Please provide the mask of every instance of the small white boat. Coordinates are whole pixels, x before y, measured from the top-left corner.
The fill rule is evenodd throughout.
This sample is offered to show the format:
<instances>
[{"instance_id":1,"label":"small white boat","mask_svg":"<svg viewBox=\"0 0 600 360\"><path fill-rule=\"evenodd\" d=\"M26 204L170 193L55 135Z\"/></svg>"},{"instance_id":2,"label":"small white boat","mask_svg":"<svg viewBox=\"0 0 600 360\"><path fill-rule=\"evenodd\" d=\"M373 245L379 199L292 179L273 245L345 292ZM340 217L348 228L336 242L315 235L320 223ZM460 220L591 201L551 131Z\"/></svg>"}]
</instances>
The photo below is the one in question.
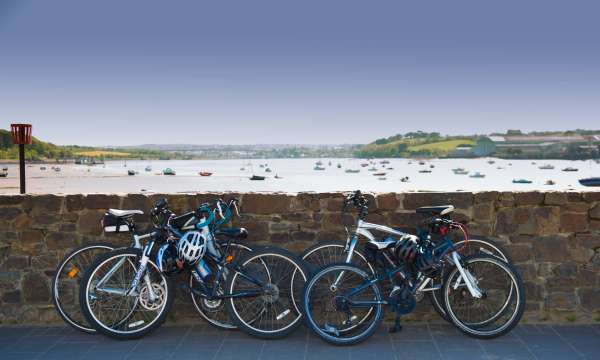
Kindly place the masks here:
<instances>
[{"instance_id":1,"label":"small white boat","mask_svg":"<svg viewBox=\"0 0 600 360\"><path fill-rule=\"evenodd\" d=\"M475 178L485 178L485 174L483 174L479 172L476 172L471 175L468 177Z\"/></svg>"},{"instance_id":2,"label":"small white boat","mask_svg":"<svg viewBox=\"0 0 600 360\"><path fill-rule=\"evenodd\" d=\"M403 177L399 180L402 182L409 182L409 177L407 176L405 177Z\"/></svg>"},{"instance_id":3,"label":"small white boat","mask_svg":"<svg viewBox=\"0 0 600 360\"><path fill-rule=\"evenodd\" d=\"M361 171L358 169L347 169L346 168L345 173L358 173Z\"/></svg>"},{"instance_id":4,"label":"small white boat","mask_svg":"<svg viewBox=\"0 0 600 360\"><path fill-rule=\"evenodd\" d=\"M61 168L57 166L57 167L54 168L55 173L56 172L60 172L61 170Z\"/></svg>"},{"instance_id":5,"label":"small white boat","mask_svg":"<svg viewBox=\"0 0 600 360\"><path fill-rule=\"evenodd\" d=\"M430 173L433 171L428 169L422 169L424 170L420 170L417 172L422 173Z\"/></svg>"},{"instance_id":6,"label":"small white boat","mask_svg":"<svg viewBox=\"0 0 600 360\"><path fill-rule=\"evenodd\" d=\"M148 172L152 171L152 167L149 165L145 167L145 171Z\"/></svg>"},{"instance_id":7,"label":"small white boat","mask_svg":"<svg viewBox=\"0 0 600 360\"><path fill-rule=\"evenodd\" d=\"M568 168L563 168L562 171L565 172L577 172L578 170L577 168L571 167L566 167Z\"/></svg>"},{"instance_id":8,"label":"small white boat","mask_svg":"<svg viewBox=\"0 0 600 360\"><path fill-rule=\"evenodd\" d=\"M550 170L556 168L553 165L549 164L545 164L545 165L540 166L537 168L544 170Z\"/></svg>"},{"instance_id":9,"label":"small white boat","mask_svg":"<svg viewBox=\"0 0 600 360\"><path fill-rule=\"evenodd\" d=\"M312 169L317 171L321 171L325 170L325 168L321 166L317 165Z\"/></svg>"}]
</instances>

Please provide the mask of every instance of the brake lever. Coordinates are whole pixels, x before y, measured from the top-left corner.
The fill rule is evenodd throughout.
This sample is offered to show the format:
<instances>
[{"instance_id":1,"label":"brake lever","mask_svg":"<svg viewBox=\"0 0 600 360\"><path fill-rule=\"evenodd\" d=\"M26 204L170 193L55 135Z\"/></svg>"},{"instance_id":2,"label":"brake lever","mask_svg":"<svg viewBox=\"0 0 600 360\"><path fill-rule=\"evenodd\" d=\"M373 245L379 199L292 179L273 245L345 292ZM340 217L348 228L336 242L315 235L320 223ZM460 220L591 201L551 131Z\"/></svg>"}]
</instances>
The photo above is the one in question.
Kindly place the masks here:
<instances>
[{"instance_id":1,"label":"brake lever","mask_svg":"<svg viewBox=\"0 0 600 360\"><path fill-rule=\"evenodd\" d=\"M217 205L219 216L222 218L220 219L224 219L224 216L222 210L221 204L221 200L220 199L217 201Z\"/></svg>"}]
</instances>

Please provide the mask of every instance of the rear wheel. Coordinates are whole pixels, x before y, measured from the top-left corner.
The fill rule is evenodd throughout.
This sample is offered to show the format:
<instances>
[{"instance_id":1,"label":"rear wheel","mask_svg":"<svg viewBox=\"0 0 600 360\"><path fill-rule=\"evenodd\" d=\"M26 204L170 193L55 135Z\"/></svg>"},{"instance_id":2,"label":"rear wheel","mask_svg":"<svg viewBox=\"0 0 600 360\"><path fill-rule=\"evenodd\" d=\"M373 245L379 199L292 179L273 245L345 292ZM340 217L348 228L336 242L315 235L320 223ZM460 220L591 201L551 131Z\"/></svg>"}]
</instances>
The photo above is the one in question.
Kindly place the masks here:
<instances>
[{"instance_id":1,"label":"rear wheel","mask_svg":"<svg viewBox=\"0 0 600 360\"><path fill-rule=\"evenodd\" d=\"M114 246L108 243L93 243L84 245L75 249L66 255L56 269L52 282L52 298L56 309L58 313L65 322L77 330L88 333L94 333L96 332L85 319L81 311L81 307L79 301L79 296L80 282L84 275L86 270L92 263L97 256L101 255L113 250Z\"/></svg>"},{"instance_id":2,"label":"rear wheel","mask_svg":"<svg viewBox=\"0 0 600 360\"><path fill-rule=\"evenodd\" d=\"M302 315L300 301L302 290L308 278L308 271L302 261L290 252L279 248L267 247L249 253L247 258L241 261L239 269L228 279L226 286L227 295L231 296L227 302L227 307L236 325L242 330L254 336L262 338L280 338L294 331L301 323Z\"/></svg>"},{"instance_id":3,"label":"rear wheel","mask_svg":"<svg viewBox=\"0 0 600 360\"><path fill-rule=\"evenodd\" d=\"M210 300L197 295L193 292L191 292L192 301L196 309L204 319L210 323L210 324L223 329L235 329L237 328L231 319L225 305L226 298ZM245 258L252 250L251 248L243 244L231 243L229 253L235 261L238 259ZM191 289L198 287L198 283L195 277L190 273L189 284ZM226 268L222 275L221 284L225 284L229 273L229 272ZM226 241L220 241L218 246L223 247L226 245ZM222 294L226 291L222 288L218 291Z\"/></svg>"}]
</instances>

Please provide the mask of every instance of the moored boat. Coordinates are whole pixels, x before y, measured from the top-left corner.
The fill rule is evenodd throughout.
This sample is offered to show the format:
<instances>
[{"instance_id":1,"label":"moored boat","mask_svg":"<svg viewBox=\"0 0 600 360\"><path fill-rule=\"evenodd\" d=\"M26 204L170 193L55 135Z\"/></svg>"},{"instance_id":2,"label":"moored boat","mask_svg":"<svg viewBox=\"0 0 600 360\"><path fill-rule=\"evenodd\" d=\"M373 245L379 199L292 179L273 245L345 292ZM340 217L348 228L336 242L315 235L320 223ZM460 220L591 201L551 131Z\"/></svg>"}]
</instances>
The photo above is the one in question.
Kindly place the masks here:
<instances>
[{"instance_id":1,"label":"moored boat","mask_svg":"<svg viewBox=\"0 0 600 360\"><path fill-rule=\"evenodd\" d=\"M173 169L169 168L166 168L162 171L163 175L176 175L176 173Z\"/></svg>"},{"instance_id":2,"label":"moored boat","mask_svg":"<svg viewBox=\"0 0 600 360\"><path fill-rule=\"evenodd\" d=\"M252 175L250 178L250 180L254 181L261 180L265 180L265 177L264 176Z\"/></svg>"},{"instance_id":3,"label":"moored boat","mask_svg":"<svg viewBox=\"0 0 600 360\"><path fill-rule=\"evenodd\" d=\"M8 172L5 170L0 170L0 177L6 177L8 176Z\"/></svg>"},{"instance_id":4,"label":"moored boat","mask_svg":"<svg viewBox=\"0 0 600 360\"><path fill-rule=\"evenodd\" d=\"M540 166L537 168L544 170L550 170L556 168L553 165L549 164L545 164L545 165Z\"/></svg>"},{"instance_id":5,"label":"moored boat","mask_svg":"<svg viewBox=\"0 0 600 360\"><path fill-rule=\"evenodd\" d=\"M532 182L531 180L520 178L522 179L513 179L512 182L516 184L531 184Z\"/></svg>"},{"instance_id":6,"label":"moored boat","mask_svg":"<svg viewBox=\"0 0 600 360\"><path fill-rule=\"evenodd\" d=\"M325 168L321 166L317 165L313 168L313 170L320 171L325 170Z\"/></svg>"},{"instance_id":7,"label":"moored boat","mask_svg":"<svg viewBox=\"0 0 600 360\"><path fill-rule=\"evenodd\" d=\"M384 176L387 174L384 172L380 172L376 173L373 173L373 176Z\"/></svg>"},{"instance_id":8,"label":"moored boat","mask_svg":"<svg viewBox=\"0 0 600 360\"><path fill-rule=\"evenodd\" d=\"M358 173L361 171L358 169L347 169L346 168L345 173Z\"/></svg>"},{"instance_id":9,"label":"moored boat","mask_svg":"<svg viewBox=\"0 0 600 360\"><path fill-rule=\"evenodd\" d=\"M379 170L375 167L372 167L367 170L369 171L375 171Z\"/></svg>"},{"instance_id":10,"label":"moored boat","mask_svg":"<svg viewBox=\"0 0 600 360\"><path fill-rule=\"evenodd\" d=\"M271 169L267 167L266 169L265 167L265 172L269 173L273 171Z\"/></svg>"},{"instance_id":11,"label":"moored boat","mask_svg":"<svg viewBox=\"0 0 600 360\"><path fill-rule=\"evenodd\" d=\"M424 170L420 170L417 172L422 173L430 173L433 171L428 169L422 169Z\"/></svg>"},{"instance_id":12,"label":"moored boat","mask_svg":"<svg viewBox=\"0 0 600 360\"><path fill-rule=\"evenodd\" d=\"M131 169L130 168L127 172L129 176L131 176L135 175L135 171Z\"/></svg>"},{"instance_id":13,"label":"moored boat","mask_svg":"<svg viewBox=\"0 0 600 360\"><path fill-rule=\"evenodd\" d=\"M342 168L342 166L339 162L337 165L337 168Z\"/></svg>"},{"instance_id":14,"label":"moored boat","mask_svg":"<svg viewBox=\"0 0 600 360\"><path fill-rule=\"evenodd\" d=\"M211 176L213 174L212 172L202 171L198 173L200 174L198 175L205 177Z\"/></svg>"},{"instance_id":15,"label":"moored boat","mask_svg":"<svg viewBox=\"0 0 600 360\"><path fill-rule=\"evenodd\" d=\"M551 180L547 180L545 183L545 185L555 185L556 183L555 181Z\"/></svg>"},{"instance_id":16,"label":"moored boat","mask_svg":"<svg viewBox=\"0 0 600 360\"><path fill-rule=\"evenodd\" d=\"M145 171L148 172L152 171L152 167L149 165L145 167Z\"/></svg>"},{"instance_id":17,"label":"moored boat","mask_svg":"<svg viewBox=\"0 0 600 360\"><path fill-rule=\"evenodd\" d=\"M588 178L580 179L579 182L581 185L591 187L600 187L600 177L592 177Z\"/></svg>"},{"instance_id":18,"label":"moored boat","mask_svg":"<svg viewBox=\"0 0 600 360\"><path fill-rule=\"evenodd\" d=\"M483 174L479 172L476 172L471 175L468 177L475 178L485 178L485 174Z\"/></svg>"},{"instance_id":19,"label":"moored boat","mask_svg":"<svg viewBox=\"0 0 600 360\"><path fill-rule=\"evenodd\" d=\"M567 168L563 168L562 171L567 172L574 172L578 171L578 169L573 167L565 167Z\"/></svg>"}]
</instances>

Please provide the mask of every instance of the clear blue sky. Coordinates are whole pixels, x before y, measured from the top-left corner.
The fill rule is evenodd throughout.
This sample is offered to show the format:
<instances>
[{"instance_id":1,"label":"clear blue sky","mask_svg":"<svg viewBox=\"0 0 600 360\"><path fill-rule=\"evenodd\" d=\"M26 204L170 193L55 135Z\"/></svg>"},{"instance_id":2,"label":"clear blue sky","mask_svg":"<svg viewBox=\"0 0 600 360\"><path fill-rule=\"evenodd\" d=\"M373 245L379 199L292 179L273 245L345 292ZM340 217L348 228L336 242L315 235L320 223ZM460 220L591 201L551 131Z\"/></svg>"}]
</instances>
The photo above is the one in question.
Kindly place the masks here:
<instances>
[{"instance_id":1,"label":"clear blue sky","mask_svg":"<svg viewBox=\"0 0 600 360\"><path fill-rule=\"evenodd\" d=\"M166 1L0 0L0 127L7 128L10 122L32 122L35 136L60 144L118 145L152 143L362 143L401 132L421 130L453 134L482 133L517 128L524 130L600 128L600 6L598 1L338 1Z\"/></svg>"}]
</instances>

